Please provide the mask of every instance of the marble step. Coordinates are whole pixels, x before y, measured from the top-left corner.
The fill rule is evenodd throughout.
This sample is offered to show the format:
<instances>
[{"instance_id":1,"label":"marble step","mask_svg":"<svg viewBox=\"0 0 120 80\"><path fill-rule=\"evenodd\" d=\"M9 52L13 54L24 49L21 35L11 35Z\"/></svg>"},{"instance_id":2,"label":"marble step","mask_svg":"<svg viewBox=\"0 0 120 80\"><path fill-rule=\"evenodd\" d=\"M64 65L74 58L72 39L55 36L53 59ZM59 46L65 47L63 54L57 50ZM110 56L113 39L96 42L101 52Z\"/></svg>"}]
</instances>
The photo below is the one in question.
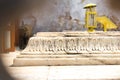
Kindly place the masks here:
<instances>
[{"instance_id":1,"label":"marble step","mask_svg":"<svg viewBox=\"0 0 120 80\"><path fill-rule=\"evenodd\" d=\"M120 54L91 54L93 55L89 54L82 54L80 55L18 55L16 59L14 59L14 63L13 66L61 66L76 65L120 65Z\"/></svg>"}]
</instances>

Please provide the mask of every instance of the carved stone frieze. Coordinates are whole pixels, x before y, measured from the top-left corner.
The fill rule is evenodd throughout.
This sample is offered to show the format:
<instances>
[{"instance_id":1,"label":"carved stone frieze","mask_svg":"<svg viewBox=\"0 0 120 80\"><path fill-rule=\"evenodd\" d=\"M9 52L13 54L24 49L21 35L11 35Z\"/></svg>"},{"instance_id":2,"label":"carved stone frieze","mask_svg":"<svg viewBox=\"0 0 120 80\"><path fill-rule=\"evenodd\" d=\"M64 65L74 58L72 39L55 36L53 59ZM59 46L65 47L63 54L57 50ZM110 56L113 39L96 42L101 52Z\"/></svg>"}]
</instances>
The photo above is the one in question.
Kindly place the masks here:
<instances>
[{"instance_id":1,"label":"carved stone frieze","mask_svg":"<svg viewBox=\"0 0 120 80\"><path fill-rule=\"evenodd\" d=\"M79 32L77 32L73 34L72 32L70 33L70 32L66 33L65 32L61 32L62 35L64 34L64 36L51 36L50 35L46 37L46 35L44 38L43 35L45 33L42 33L42 37L38 36L37 36L30 38L30 39L27 46L25 50L23 50L21 54L58 54L56 55L61 54L65 54L78 53L76 54L85 53L116 53L120 52L120 36L115 31L112 37L112 33L110 34L106 33L108 34L106 35L102 32L98 34L99 33L86 33L86 35L87 36L83 36L84 33L85 35L85 33ZM67 36L65 35L68 35L68 34L69 33L69 35L69 36ZM71 38L70 35L72 33ZM60 35L60 31L59 34ZM47 33L45 34L47 35ZM52 35L52 33L50 34ZM79 37L78 35L79 33Z\"/></svg>"}]
</instances>

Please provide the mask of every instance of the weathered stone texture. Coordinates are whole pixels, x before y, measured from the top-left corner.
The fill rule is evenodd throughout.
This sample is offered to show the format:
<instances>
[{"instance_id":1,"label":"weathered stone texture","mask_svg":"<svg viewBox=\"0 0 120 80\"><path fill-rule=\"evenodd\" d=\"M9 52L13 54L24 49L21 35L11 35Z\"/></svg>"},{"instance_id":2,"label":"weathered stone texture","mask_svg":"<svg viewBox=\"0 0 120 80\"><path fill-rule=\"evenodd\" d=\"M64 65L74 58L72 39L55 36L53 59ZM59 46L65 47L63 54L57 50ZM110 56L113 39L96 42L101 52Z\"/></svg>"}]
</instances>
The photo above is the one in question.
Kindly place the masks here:
<instances>
[{"instance_id":1,"label":"weathered stone texture","mask_svg":"<svg viewBox=\"0 0 120 80\"><path fill-rule=\"evenodd\" d=\"M55 35L55 32L52 33L51 31L50 33L48 32L45 32L41 33L36 33L38 34L34 37L30 38L29 43L28 41L28 45L25 50L22 51L22 54L57 54L78 53L78 54L81 53L119 53L120 51L120 47L119 49L120 43L119 32L107 32L105 35L105 32L88 33L88 32L59 32L59 33ZM59 36L60 34L64 36ZM43 34L46 34L44 37ZM85 34L84 36L82 35ZM48 37L47 35L48 34ZM40 36L41 35L43 36Z\"/></svg>"}]
</instances>

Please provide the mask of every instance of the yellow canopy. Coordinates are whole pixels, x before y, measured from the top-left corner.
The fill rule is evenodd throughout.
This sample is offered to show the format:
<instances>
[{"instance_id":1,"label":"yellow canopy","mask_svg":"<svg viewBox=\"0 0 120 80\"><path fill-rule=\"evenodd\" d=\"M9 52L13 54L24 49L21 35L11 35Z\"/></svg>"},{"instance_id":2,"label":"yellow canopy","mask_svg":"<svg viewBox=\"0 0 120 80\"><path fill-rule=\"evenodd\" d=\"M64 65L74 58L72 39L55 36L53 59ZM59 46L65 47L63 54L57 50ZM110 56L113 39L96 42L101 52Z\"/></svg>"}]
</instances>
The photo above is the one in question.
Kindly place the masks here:
<instances>
[{"instance_id":1,"label":"yellow canopy","mask_svg":"<svg viewBox=\"0 0 120 80\"><path fill-rule=\"evenodd\" d=\"M88 4L83 8L86 9L84 8L96 7L98 5L91 3L89 4Z\"/></svg>"}]
</instances>

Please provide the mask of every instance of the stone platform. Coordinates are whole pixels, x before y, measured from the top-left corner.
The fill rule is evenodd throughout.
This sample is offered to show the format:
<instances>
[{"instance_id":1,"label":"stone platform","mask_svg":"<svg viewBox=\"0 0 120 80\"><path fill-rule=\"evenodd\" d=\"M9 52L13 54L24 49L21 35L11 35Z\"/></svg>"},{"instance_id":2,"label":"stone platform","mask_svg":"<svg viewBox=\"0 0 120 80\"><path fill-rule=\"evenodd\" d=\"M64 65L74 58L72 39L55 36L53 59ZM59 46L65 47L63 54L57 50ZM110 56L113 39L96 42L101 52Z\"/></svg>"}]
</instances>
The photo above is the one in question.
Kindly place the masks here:
<instances>
[{"instance_id":1,"label":"stone platform","mask_svg":"<svg viewBox=\"0 0 120 80\"><path fill-rule=\"evenodd\" d=\"M30 39L26 48L21 53L21 55L17 56L17 57L14 61L14 66L39 66L50 65L54 66L61 65L97 65L116 64L120 64L120 32L96 32L92 33L84 32L39 32L41 33L37 33L34 37L30 38Z\"/></svg>"},{"instance_id":2,"label":"stone platform","mask_svg":"<svg viewBox=\"0 0 120 80\"><path fill-rule=\"evenodd\" d=\"M78 55L20 55L16 57L18 58L14 59L14 66L62 66L73 65L71 66L76 65L119 65L120 63L120 54L82 54Z\"/></svg>"}]
</instances>

